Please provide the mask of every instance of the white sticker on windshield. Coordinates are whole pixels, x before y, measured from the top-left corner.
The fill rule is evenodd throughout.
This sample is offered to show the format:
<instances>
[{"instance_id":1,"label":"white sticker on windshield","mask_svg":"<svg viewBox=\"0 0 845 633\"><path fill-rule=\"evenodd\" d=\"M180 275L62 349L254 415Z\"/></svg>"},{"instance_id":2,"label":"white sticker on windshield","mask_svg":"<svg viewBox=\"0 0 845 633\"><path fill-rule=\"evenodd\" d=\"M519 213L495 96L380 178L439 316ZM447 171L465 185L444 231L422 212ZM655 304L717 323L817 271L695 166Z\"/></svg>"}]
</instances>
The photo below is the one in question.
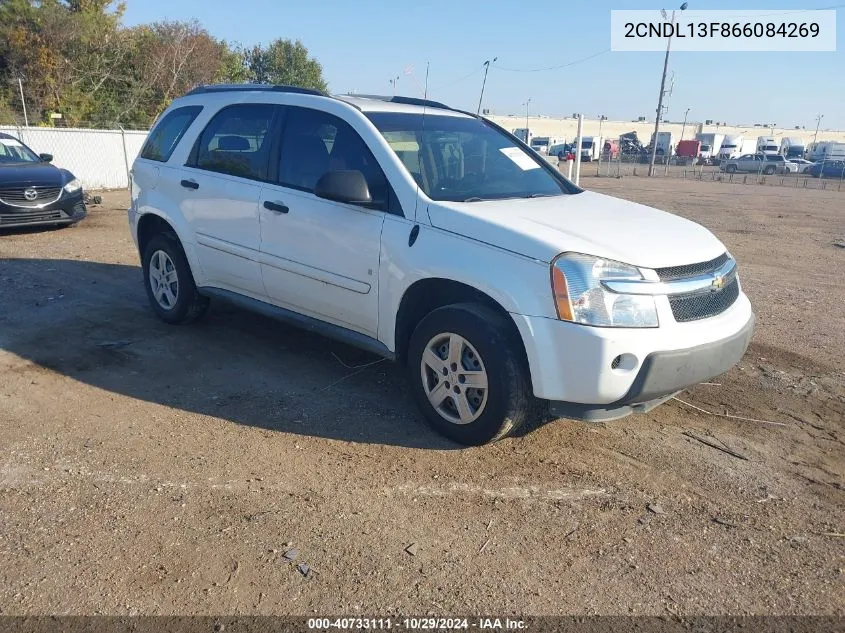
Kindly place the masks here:
<instances>
[{"instance_id":1,"label":"white sticker on windshield","mask_svg":"<svg viewBox=\"0 0 845 633\"><path fill-rule=\"evenodd\" d=\"M0 138L0 144L11 147L21 147L22 145L20 142L15 139L12 139Z\"/></svg>"},{"instance_id":2,"label":"white sticker on windshield","mask_svg":"<svg viewBox=\"0 0 845 633\"><path fill-rule=\"evenodd\" d=\"M500 151L524 171L541 168L539 164L538 164L527 155L519 147L509 147L507 148L501 148Z\"/></svg>"}]
</instances>

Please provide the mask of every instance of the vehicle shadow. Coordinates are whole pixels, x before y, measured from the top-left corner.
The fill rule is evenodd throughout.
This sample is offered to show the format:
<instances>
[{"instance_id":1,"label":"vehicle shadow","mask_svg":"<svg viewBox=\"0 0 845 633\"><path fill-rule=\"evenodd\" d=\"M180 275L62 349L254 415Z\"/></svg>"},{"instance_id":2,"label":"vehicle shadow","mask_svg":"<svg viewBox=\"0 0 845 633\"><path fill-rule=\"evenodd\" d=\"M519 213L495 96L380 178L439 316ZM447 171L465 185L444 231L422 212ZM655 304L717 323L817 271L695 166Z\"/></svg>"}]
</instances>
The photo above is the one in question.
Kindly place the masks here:
<instances>
[{"instance_id":1,"label":"vehicle shadow","mask_svg":"<svg viewBox=\"0 0 845 633\"><path fill-rule=\"evenodd\" d=\"M79 382L125 396L264 429L347 441L432 449L456 449L460 447L430 430L415 406L400 366L357 349L221 302L214 302L206 318L192 326L171 326L159 321L149 309L138 266L58 259L13 259L0 259L0 348Z\"/></svg>"}]
</instances>

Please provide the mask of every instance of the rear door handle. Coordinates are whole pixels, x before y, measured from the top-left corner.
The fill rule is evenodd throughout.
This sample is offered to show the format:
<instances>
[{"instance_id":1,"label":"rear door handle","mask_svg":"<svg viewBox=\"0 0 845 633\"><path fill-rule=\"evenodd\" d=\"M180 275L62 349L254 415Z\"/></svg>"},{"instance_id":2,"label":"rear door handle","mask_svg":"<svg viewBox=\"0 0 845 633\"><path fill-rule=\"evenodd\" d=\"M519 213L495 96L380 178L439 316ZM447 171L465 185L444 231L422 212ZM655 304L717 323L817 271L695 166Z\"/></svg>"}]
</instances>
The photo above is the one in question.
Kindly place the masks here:
<instances>
[{"instance_id":1,"label":"rear door handle","mask_svg":"<svg viewBox=\"0 0 845 633\"><path fill-rule=\"evenodd\" d=\"M265 201L263 204L264 208L280 214L285 214L289 212L289 208L281 202Z\"/></svg>"},{"instance_id":2,"label":"rear door handle","mask_svg":"<svg viewBox=\"0 0 845 633\"><path fill-rule=\"evenodd\" d=\"M187 188L195 190L199 188L199 184L196 182L192 180L181 180L181 186Z\"/></svg>"}]
</instances>

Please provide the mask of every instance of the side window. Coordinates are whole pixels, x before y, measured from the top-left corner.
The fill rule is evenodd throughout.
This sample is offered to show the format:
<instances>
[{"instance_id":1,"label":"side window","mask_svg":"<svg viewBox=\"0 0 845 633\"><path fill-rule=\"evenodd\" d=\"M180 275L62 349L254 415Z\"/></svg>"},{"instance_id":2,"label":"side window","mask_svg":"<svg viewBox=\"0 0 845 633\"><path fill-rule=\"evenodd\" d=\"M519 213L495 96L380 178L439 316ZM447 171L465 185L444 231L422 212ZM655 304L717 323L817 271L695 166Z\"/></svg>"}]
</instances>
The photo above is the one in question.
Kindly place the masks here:
<instances>
[{"instance_id":1,"label":"side window","mask_svg":"<svg viewBox=\"0 0 845 633\"><path fill-rule=\"evenodd\" d=\"M338 117L322 111L299 107L288 107L279 164L278 184L312 192L318 180L326 173L333 170L357 170L362 172L366 178L374 206L381 209L387 209L389 188L385 176L365 143L350 125Z\"/></svg>"},{"instance_id":2,"label":"side window","mask_svg":"<svg viewBox=\"0 0 845 633\"><path fill-rule=\"evenodd\" d=\"M241 177L260 180L267 180L271 144L268 136L276 111L276 106L269 104L241 104L224 108L213 117L200 136L194 152L195 158L192 165L198 168Z\"/></svg>"},{"instance_id":3,"label":"side window","mask_svg":"<svg viewBox=\"0 0 845 633\"><path fill-rule=\"evenodd\" d=\"M156 124L143 146L140 156L146 159L163 162L167 162L184 134L201 110L203 106L187 106L172 110Z\"/></svg>"}]
</instances>

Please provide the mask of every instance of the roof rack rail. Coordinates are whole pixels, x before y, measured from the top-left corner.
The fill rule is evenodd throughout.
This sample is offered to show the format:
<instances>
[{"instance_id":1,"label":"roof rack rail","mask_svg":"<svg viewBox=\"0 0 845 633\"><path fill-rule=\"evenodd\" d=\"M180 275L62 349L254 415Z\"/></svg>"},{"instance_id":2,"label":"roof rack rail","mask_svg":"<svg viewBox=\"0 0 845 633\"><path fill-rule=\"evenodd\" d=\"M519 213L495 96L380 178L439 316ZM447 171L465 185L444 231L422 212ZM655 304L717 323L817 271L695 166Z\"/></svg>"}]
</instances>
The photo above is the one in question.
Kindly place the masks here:
<instances>
[{"instance_id":1,"label":"roof rack rail","mask_svg":"<svg viewBox=\"0 0 845 633\"><path fill-rule=\"evenodd\" d=\"M209 84L196 87L186 94L186 96L219 92L242 91L258 91L281 92L325 96L325 93L317 90L295 86L272 84Z\"/></svg>"},{"instance_id":2,"label":"roof rack rail","mask_svg":"<svg viewBox=\"0 0 845 633\"><path fill-rule=\"evenodd\" d=\"M414 97L396 96L373 95L367 94L350 94L345 96L360 98L372 99L401 104L409 105L422 106L441 109L454 110L450 106L436 101Z\"/></svg>"}]
</instances>

